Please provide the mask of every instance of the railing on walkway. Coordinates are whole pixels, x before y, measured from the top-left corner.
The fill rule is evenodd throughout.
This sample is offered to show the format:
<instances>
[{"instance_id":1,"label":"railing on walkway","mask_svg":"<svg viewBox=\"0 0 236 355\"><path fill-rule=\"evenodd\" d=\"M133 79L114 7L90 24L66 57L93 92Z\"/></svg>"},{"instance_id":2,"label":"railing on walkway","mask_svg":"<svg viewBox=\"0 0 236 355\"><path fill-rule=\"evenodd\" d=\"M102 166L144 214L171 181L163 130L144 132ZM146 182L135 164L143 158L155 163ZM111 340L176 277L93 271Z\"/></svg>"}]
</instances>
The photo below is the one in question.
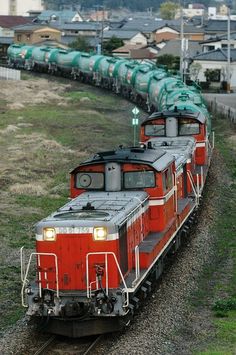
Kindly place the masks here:
<instances>
[{"instance_id":1,"label":"railing on walkway","mask_svg":"<svg viewBox=\"0 0 236 355\"><path fill-rule=\"evenodd\" d=\"M21 72L20 70L12 69L0 66L0 79L11 80L21 80Z\"/></svg>"}]
</instances>

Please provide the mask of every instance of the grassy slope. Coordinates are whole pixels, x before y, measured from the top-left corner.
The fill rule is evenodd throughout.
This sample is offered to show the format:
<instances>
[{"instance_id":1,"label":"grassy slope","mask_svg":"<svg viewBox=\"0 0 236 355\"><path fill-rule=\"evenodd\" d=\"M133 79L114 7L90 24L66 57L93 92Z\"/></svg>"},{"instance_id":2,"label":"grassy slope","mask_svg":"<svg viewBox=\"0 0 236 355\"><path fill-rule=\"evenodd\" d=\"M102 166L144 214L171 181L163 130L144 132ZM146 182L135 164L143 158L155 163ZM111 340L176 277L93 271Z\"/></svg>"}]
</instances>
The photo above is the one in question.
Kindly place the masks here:
<instances>
[{"instance_id":1,"label":"grassy slope","mask_svg":"<svg viewBox=\"0 0 236 355\"><path fill-rule=\"evenodd\" d=\"M215 256L210 266L207 267L201 279L198 296L198 303L208 308L211 303L211 312L213 328L212 334L210 334L211 341L207 345L203 343L202 350L195 353L201 355L234 355L236 352L236 223L236 145L235 132L227 120L219 119L215 121L216 143L216 154L220 154L222 159L222 164L217 168L221 170L222 177L225 176L217 186L215 193L219 194L219 202L217 219L212 229L212 233L216 236L216 245Z\"/></svg>"},{"instance_id":2,"label":"grassy slope","mask_svg":"<svg viewBox=\"0 0 236 355\"><path fill-rule=\"evenodd\" d=\"M2 251L0 255L0 331L12 324L25 312L20 303L20 265L19 248L23 245L31 251L34 247L33 224L66 202L69 194L69 171L79 164L78 163L97 151L110 149L121 144L129 144L132 140L132 130L130 125L132 105L121 99L107 93L91 88L91 92L80 92L74 91L64 94L70 101L70 105L58 107L55 103L27 106L20 110L7 110L7 102L1 100L0 107L2 111L0 125L0 145L2 153L0 183L1 189L0 220L0 234ZM13 126L12 131L6 129ZM82 90L86 90L85 85Z\"/></svg>"}]
</instances>

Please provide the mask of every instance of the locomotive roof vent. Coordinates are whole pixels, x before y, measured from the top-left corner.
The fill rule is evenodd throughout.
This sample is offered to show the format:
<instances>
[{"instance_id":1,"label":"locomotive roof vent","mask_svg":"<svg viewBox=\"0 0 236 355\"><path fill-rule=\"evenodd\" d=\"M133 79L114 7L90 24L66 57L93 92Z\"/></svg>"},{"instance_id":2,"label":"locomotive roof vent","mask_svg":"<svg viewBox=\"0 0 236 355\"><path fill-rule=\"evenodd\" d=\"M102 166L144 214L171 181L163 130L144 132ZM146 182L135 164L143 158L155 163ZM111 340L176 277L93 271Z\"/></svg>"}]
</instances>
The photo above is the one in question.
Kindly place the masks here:
<instances>
[{"instance_id":1,"label":"locomotive roof vent","mask_svg":"<svg viewBox=\"0 0 236 355\"><path fill-rule=\"evenodd\" d=\"M82 207L82 210L94 210L95 208L96 207L92 206L93 205L89 202L88 201L86 205Z\"/></svg>"}]
</instances>

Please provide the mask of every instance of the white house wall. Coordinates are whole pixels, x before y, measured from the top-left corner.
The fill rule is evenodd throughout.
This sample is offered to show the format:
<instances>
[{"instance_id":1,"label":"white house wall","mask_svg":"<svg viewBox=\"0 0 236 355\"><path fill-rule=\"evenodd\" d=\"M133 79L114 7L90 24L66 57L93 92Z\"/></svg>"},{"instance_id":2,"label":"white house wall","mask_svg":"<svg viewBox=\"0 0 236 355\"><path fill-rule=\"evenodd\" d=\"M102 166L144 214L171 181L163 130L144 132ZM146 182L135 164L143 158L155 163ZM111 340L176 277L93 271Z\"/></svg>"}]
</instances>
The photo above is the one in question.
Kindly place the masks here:
<instances>
[{"instance_id":1,"label":"white house wall","mask_svg":"<svg viewBox=\"0 0 236 355\"><path fill-rule=\"evenodd\" d=\"M227 64L227 62L225 61L210 61L212 62L203 61L197 60L199 61L195 61L192 63L198 63L201 65L201 69L198 76L198 80L201 82L206 82L206 78L204 72L208 69L214 70L215 69L220 69L222 73L223 68L226 74ZM230 65L231 71L231 87L232 87L236 88L236 63L231 63L231 67ZM226 80L222 75L221 80L221 81Z\"/></svg>"},{"instance_id":2,"label":"white house wall","mask_svg":"<svg viewBox=\"0 0 236 355\"><path fill-rule=\"evenodd\" d=\"M157 34L169 32L170 33L178 34L179 33L175 30L169 27L164 27L162 28L157 30L156 33Z\"/></svg>"},{"instance_id":3,"label":"white house wall","mask_svg":"<svg viewBox=\"0 0 236 355\"><path fill-rule=\"evenodd\" d=\"M146 45L147 43L147 39L142 33L138 33L128 41L126 41L126 43L133 44L134 44L137 45L135 44Z\"/></svg>"}]
</instances>

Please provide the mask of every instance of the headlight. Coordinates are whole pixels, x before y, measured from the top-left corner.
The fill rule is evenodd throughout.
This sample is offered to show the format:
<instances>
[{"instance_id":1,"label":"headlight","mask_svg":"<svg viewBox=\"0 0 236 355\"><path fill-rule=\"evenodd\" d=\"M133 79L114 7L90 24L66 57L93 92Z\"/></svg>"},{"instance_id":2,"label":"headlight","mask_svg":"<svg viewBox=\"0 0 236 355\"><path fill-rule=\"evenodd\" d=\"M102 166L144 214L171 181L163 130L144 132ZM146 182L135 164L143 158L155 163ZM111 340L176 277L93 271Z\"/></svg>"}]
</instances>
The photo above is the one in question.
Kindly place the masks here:
<instances>
[{"instance_id":1,"label":"headlight","mask_svg":"<svg viewBox=\"0 0 236 355\"><path fill-rule=\"evenodd\" d=\"M95 241L99 241L106 240L107 234L107 229L104 227L96 227L95 229L94 227L93 236Z\"/></svg>"},{"instance_id":2,"label":"headlight","mask_svg":"<svg viewBox=\"0 0 236 355\"><path fill-rule=\"evenodd\" d=\"M54 228L45 228L43 231L43 239L46 241L55 241L56 239L56 232Z\"/></svg>"}]
</instances>

